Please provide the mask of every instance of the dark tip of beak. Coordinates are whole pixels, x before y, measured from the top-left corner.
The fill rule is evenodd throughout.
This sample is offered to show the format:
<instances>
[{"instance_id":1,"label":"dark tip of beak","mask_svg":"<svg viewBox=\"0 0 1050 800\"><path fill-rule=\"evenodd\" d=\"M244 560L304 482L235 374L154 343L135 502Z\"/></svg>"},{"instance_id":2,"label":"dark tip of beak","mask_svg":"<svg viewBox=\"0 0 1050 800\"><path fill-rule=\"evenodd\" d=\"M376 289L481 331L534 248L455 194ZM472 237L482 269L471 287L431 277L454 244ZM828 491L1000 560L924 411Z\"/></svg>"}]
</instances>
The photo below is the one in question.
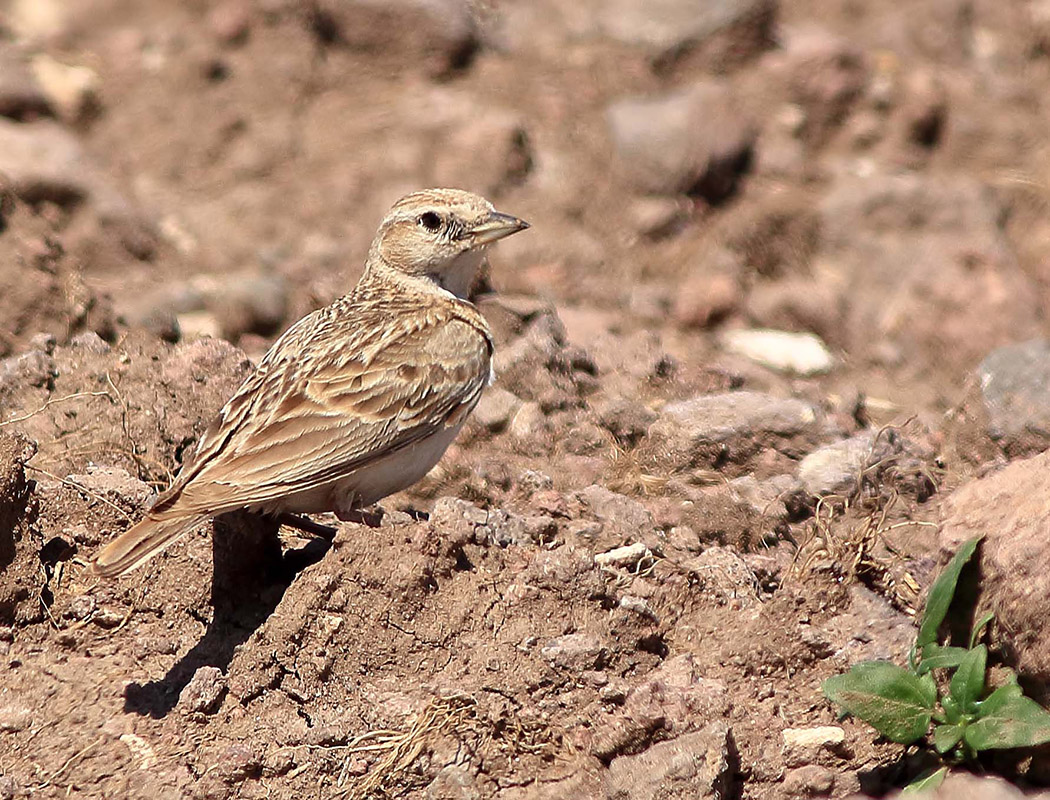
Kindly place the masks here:
<instances>
[{"instance_id":1,"label":"dark tip of beak","mask_svg":"<svg viewBox=\"0 0 1050 800\"><path fill-rule=\"evenodd\" d=\"M530 224L523 220L514 216L494 211L480 224L471 231L476 244L486 244L529 228Z\"/></svg>"}]
</instances>

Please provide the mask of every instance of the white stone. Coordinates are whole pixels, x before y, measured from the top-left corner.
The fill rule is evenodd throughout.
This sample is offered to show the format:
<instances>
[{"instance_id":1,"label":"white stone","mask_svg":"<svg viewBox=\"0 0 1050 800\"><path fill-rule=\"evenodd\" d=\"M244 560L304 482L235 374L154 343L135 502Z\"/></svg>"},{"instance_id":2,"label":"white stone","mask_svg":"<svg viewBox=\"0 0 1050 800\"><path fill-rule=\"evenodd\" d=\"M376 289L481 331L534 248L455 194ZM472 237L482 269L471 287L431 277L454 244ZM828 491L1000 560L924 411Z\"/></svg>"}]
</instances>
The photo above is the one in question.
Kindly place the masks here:
<instances>
[{"instance_id":1,"label":"white stone","mask_svg":"<svg viewBox=\"0 0 1050 800\"><path fill-rule=\"evenodd\" d=\"M651 558L651 553L644 543L636 542L629 545L622 546L600 554L595 555L595 563L604 567L632 567L645 558Z\"/></svg>"},{"instance_id":2,"label":"white stone","mask_svg":"<svg viewBox=\"0 0 1050 800\"><path fill-rule=\"evenodd\" d=\"M63 64L45 53L39 53L33 57L31 64L34 76L49 101L63 119L75 122L86 116L97 101L100 87L100 79L98 74L89 67Z\"/></svg>"},{"instance_id":3,"label":"white stone","mask_svg":"<svg viewBox=\"0 0 1050 800\"><path fill-rule=\"evenodd\" d=\"M763 329L726 331L721 338L721 345L728 352L742 356L779 372L807 376L825 373L831 370L835 361L822 340L814 334Z\"/></svg>"}]
</instances>

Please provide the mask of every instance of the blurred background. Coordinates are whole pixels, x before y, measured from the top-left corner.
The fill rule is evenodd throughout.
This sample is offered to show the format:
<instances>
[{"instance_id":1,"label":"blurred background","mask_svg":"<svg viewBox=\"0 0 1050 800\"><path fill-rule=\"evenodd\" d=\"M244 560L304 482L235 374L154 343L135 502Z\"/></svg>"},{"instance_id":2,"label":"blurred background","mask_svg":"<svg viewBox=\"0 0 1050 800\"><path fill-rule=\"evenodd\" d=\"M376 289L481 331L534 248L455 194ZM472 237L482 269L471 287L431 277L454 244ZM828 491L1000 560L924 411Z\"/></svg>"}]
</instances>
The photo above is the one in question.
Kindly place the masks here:
<instances>
[{"instance_id":1,"label":"blurred background","mask_svg":"<svg viewBox=\"0 0 1050 800\"><path fill-rule=\"evenodd\" d=\"M490 282L504 293L536 295L556 301L572 340L658 331L663 347L698 367L756 346L738 331L755 327L816 334L828 352L798 372L838 365L824 383L837 392L869 394L872 408L943 410L984 355L997 346L1044 333L1050 240L1046 195L1050 7L1043 1L923 0L911 3L748 0L534 0L500 3L477 0L225 0L214 2L7 0L0 7L0 171L6 187L45 217L66 256L29 280L19 263L51 257L25 219L26 238L0 237L0 348L8 354L39 330L68 331L69 271L77 283L73 302L108 339L123 326L147 328L168 339L220 334L257 356L281 328L351 287L381 214L399 194L432 184L465 187L532 221L535 231L501 245Z\"/></svg>"}]
</instances>

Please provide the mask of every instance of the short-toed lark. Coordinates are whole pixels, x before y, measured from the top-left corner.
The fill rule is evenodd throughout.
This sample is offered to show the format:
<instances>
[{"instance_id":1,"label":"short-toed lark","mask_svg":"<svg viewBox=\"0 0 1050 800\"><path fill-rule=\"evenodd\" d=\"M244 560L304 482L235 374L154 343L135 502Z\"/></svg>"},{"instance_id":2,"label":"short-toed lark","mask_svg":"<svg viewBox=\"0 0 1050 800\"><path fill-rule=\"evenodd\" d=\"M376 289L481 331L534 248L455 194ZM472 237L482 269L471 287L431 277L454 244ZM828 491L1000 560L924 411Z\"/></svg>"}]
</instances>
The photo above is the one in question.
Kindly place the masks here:
<instances>
[{"instance_id":1,"label":"short-toed lark","mask_svg":"<svg viewBox=\"0 0 1050 800\"><path fill-rule=\"evenodd\" d=\"M415 192L399 200L380 224L359 283L349 294L300 320L281 336L212 422L170 488L160 496L147 517L102 549L93 566L102 576L118 576L138 566L201 521L238 508L275 515L333 511L342 518L418 481L435 465L459 431L491 377L492 337L486 323L468 297L488 244L529 227L523 220L495 211L487 200L462 190L436 189Z\"/></svg>"}]
</instances>

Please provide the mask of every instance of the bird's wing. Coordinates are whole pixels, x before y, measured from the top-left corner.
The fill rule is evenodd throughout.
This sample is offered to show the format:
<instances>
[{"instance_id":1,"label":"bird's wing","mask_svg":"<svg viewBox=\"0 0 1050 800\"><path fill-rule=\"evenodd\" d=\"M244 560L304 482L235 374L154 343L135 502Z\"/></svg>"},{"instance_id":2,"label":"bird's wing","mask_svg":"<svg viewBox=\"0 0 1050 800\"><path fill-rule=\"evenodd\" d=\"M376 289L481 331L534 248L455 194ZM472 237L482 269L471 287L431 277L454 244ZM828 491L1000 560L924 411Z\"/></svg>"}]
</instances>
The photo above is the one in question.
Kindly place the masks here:
<instances>
[{"instance_id":1,"label":"bird's wing","mask_svg":"<svg viewBox=\"0 0 1050 800\"><path fill-rule=\"evenodd\" d=\"M156 512L177 504L179 513L212 513L252 505L328 483L458 422L475 406L490 375L491 342L484 328L456 315L427 314L391 332L388 324L369 322L341 337L331 333L320 318L292 329L272 349L221 412L171 490L158 501Z\"/></svg>"}]
</instances>

